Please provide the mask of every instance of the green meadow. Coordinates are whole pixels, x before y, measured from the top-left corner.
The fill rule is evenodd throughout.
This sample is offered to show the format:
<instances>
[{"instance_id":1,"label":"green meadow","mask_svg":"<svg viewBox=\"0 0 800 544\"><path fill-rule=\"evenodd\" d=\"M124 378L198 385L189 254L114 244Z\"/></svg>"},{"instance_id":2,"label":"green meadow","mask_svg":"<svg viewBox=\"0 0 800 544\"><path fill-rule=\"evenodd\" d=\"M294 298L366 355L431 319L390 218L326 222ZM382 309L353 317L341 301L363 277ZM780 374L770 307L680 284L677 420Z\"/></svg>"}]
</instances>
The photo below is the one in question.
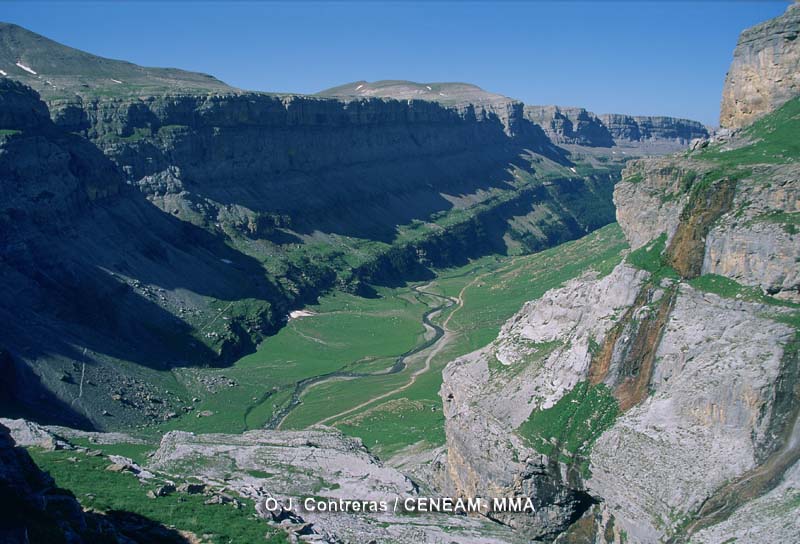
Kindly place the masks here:
<instances>
[{"instance_id":1,"label":"green meadow","mask_svg":"<svg viewBox=\"0 0 800 544\"><path fill-rule=\"evenodd\" d=\"M298 402L280 422L280 429L301 429L321 422L338 427L347 434L360 437L371 450L383 458L420 441L433 448L444 443L443 419L439 395L442 368L451 360L486 345L494 339L503 323L527 302L591 269L605 275L621 260L627 247L619 225L611 224L580 239L528 256L489 256L455 269L439 270L434 280L391 289L381 287L376 298L365 298L341 292L333 292L305 310L314 314L292 320L276 335L265 340L254 353L223 369L182 369L179 379L189 395L197 399L193 410L160 426L159 431L178 429L199 432L238 432L265 427L291 403L298 381L332 375L303 389ZM444 340L407 359L401 372L390 372L398 357L425 342L433 335L423 327L423 315L451 299L452 304L431 316L432 321L450 331Z\"/></svg>"}]
</instances>

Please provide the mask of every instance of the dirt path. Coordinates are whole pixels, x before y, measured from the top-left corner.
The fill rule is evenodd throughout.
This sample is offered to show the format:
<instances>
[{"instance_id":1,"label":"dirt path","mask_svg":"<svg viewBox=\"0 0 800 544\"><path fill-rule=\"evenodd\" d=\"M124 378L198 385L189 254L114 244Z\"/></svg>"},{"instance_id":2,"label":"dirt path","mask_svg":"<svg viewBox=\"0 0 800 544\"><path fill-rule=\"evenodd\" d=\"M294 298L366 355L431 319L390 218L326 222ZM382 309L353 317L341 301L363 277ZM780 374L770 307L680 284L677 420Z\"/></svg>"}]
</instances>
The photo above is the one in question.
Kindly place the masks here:
<instances>
[{"instance_id":1,"label":"dirt path","mask_svg":"<svg viewBox=\"0 0 800 544\"><path fill-rule=\"evenodd\" d=\"M224 314L235 303L232 301L221 310L208 322L199 329L199 332L201 332L216 322L218 318Z\"/></svg>"}]
</instances>

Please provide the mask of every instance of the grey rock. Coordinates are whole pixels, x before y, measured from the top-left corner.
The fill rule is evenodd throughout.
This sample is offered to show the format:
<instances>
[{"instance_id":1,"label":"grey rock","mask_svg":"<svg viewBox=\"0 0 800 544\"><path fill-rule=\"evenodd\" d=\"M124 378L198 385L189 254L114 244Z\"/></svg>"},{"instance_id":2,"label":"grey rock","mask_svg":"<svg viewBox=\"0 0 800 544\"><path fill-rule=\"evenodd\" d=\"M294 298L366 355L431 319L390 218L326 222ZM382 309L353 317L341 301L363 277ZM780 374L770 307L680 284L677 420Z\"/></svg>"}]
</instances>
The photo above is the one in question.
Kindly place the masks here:
<instances>
[{"instance_id":1,"label":"grey rock","mask_svg":"<svg viewBox=\"0 0 800 544\"><path fill-rule=\"evenodd\" d=\"M38 424L22 419L12 419L0 418L0 424L9 430L11 436L17 445L28 447L38 447L46 450L71 449L71 445L59 435Z\"/></svg>"},{"instance_id":2,"label":"grey rock","mask_svg":"<svg viewBox=\"0 0 800 544\"><path fill-rule=\"evenodd\" d=\"M757 25L742 32L735 50L733 60L725 81L720 118L722 127L735 128L745 126L764 114L777 108L800 92L800 6L793 2L782 16Z\"/></svg>"}]
</instances>

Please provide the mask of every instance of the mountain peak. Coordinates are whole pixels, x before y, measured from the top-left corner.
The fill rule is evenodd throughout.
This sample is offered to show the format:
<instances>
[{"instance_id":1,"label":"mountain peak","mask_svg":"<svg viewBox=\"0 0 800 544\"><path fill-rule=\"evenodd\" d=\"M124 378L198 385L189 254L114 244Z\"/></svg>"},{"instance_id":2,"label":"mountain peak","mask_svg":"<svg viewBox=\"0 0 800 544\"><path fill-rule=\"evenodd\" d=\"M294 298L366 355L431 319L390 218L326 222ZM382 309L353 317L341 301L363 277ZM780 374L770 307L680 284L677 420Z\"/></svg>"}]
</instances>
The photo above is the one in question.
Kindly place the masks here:
<instances>
[{"instance_id":1,"label":"mountain peak","mask_svg":"<svg viewBox=\"0 0 800 544\"><path fill-rule=\"evenodd\" d=\"M381 80L373 82L361 80L348 83L321 91L316 95L328 97L361 97L365 98L372 97L391 98L401 100L411 100L415 99L449 103L460 103L465 102L474 103L509 102L514 100L503 95L489 92L474 84L459 82L418 82L403 80Z\"/></svg>"}]
</instances>

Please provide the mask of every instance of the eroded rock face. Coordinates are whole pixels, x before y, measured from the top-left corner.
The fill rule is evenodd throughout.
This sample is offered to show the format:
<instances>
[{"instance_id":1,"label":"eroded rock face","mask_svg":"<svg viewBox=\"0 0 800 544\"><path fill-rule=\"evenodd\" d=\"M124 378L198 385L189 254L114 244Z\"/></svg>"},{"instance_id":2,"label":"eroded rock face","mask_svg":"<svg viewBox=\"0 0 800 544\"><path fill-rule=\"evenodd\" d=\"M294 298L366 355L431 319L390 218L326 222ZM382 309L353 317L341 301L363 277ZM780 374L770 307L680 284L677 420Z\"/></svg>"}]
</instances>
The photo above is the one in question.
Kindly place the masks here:
<instances>
[{"instance_id":1,"label":"eroded rock face","mask_svg":"<svg viewBox=\"0 0 800 544\"><path fill-rule=\"evenodd\" d=\"M518 495L532 497L538 509L535 515L491 514L530 537L552 539L585 511L591 501L582 491L579 479L564 466L540 452L514 432L535 410L547 409L588 376L592 345L596 342L602 343L618 317L633 303L637 290L646 274L622 264L605 278L597 279L591 275L569 282L562 288L550 291L539 300L529 303L504 326L497 340L482 350L452 362L445 370L441 392L446 419L447 443L447 479L452 491L467 496L501 496Z\"/></svg>"},{"instance_id":2,"label":"eroded rock face","mask_svg":"<svg viewBox=\"0 0 800 544\"><path fill-rule=\"evenodd\" d=\"M731 212L723 216L710 231L706 240L702 272L725 276L747 285L756 285L769 294L791 301L800 302L800 269L797 265L800 254L797 230L775 219L785 214L797 214L800 210L800 168L795 164L760 166L751 173L754 180L767 179L772 183L742 183L736 195Z\"/></svg>"},{"instance_id":3,"label":"eroded rock face","mask_svg":"<svg viewBox=\"0 0 800 544\"><path fill-rule=\"evenodd\" d=\"M522 532L547 539L565 528L588 503L569 502L579 496L600 501L610 535L626 534L632 543L668 540L716 489L757 467L780 440L774 434L775 422L786 416L777 400L795 330L775 320L775 308L706 294L683 284L658 286L647 299L640 300L648 274L622 265L600 282L583 278L549 293L520 312L489 347L449 364L445 372L442 396L445 407L448 454L447 473L456 491L466 494L512 493L539 498L542 517L503 519ZM624 412L591 448L590 478L586 482L565 459L549 458L519 436L520 427L533 412L546 410L584 380L597 380L610 387ZM644 324L668 295L675 301L665 307L668 316L658 334L646 336L645 349L656 350L646 383L649 392L631 402L630 363L644 356L639 346ZM535 354L548 341L559 345L543 359ZM604 368L597 368L605 350L610 354ZM592 344L601 348L590 354Z\"/></svg>"},{"instance_id":4,"label":"eroded rock face","mask_svg":"<svg viewBox=\"0 0 800 544\"><path fill-rule=\"evenodd\" d=\"M586 484L592 495L600 497L612 509L618 528L623 528L635 542L657 542L668 536L720 486L754 467L771 436L768 427L773 416L775 388L781 369L785 346L795 334L791 327L759 316L768 311L768 307L704 294L684 285L679 292L656 352L657 364L649 384L652 392L643 402L620 417L615 425L599 439L592 450L591 478Z\"/></svg>"},{"instance_id":5,"label":"eroded rock face","mask_svg":"<svg viewBox=\"0 0 800 544\"><path fill-rule=\"evenodd\" d=\"M771 491L736 510L729 518L718 524L702 530L695 534L692 541L701 544L710 544L734 540L744 542L792 542L800 532L800 518L797 505L800 494L800 463L796 463L791 469L786 472L782 481Z\"/></svg>"},{"instance_id":6,"label":"eroded rock face","mask_svg":"<svg viewBox=\"0 0 800 544\"><path fill-rule=\"evenodd\" d=\"M640 160L630 162L624 173L623 181L615 187L614 199L617 210L617 220L622 228L632 250L637 249L663 232L667 232L667 241L671 240L679 224L679 215L688 200L688 195L682 193L681 187L688 176L697 176L696 171L703 171L709 167L702 164L693 165L670 157L651 161ZM673 198L667 195L678 195Z\"/></svg>"},{"instance_id":7,"label":"eroded rock face","mask_svg":"<svg viewBox=\"0 0 800 544\"><path fill-rule=\"evenodd\" d=\"M686 146L694 139L708 136L708 131L700 122L683 119L661 116L633 116L621 114L603 114L598 117L603 122L614 139L619 142L637 142L656 141L660 140Z\"/></svg>"},{"instance_id":8,"label":"eroded rock face","mask_svg":"<svg viewBox=\"0 0 800 544\"><path fill-rule=\"evenodd\" d=\"M594 147L613 147L614 139L608 129L595 114L582 108L573 108L554 106L525 106L524 113L527 118L543 127L546 133L554 142L561 143L584 145Z\"/></svg>"},{"instance_id":9,"label":"eroded rock face","mask_svg":"<svg viewBox=\"0 0 800 544\"><path fill-rule=\"evenodd\" d=\"M789 6L784 15L753 27L742 33L734 53L734 58L726 78L723 94L720 121L721 127L736 128L747 125L765 113L775 109L800 92L800 4L795 3Z\"/></svg>"}]
</instances>

